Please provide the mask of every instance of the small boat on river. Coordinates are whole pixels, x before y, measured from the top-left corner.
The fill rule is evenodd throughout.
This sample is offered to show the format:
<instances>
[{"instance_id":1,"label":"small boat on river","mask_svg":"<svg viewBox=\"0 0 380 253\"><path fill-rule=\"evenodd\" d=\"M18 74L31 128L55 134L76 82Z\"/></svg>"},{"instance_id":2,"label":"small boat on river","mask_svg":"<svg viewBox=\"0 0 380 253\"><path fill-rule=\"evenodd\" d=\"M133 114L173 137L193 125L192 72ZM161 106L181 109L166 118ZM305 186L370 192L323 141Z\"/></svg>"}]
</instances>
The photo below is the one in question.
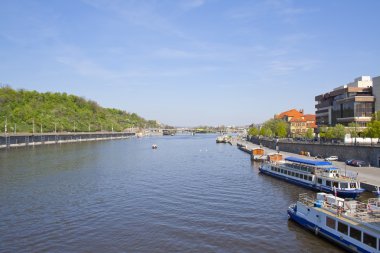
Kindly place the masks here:
<instances>
[{"instance_id":1,"label":"small boat on river","mask_svg":"<svg viewBox=\"0 0 380 253\"><path fill-rule=\"evenodd\" d=\"M308 160L295 157L288 157L284 160L278 161L269 161L262 164L259 169L261 173L275 177L286 181L295 184L317 191L322 191L328 193L334 193L335 189L338 196L344 198L357 198L365 190L360 188L360 184L357 180L356 175L346 176L341 174L338 168L332 166L332 163L327 161L322 161Z\"/></svg>"},{"instance_id":2,"label":"small boat on river","mask_svg":"<svg viewBox=\"0 0 380 253\"><path fill-rule=\"evenodd\" d=\"M321 193L317 193L316 199L306 194L300 194L298 201L294 204L290 205L287 211L289 218L309 230L313 231L316 235L321 236L342 247L350 252L380 252L380 209L374 210L371 206L370 202L364 203L354 200L345 200L331 194Z\"/></svg>"},{"instance_id":3,"label":"small boat on river","mask_svg":"<svg viewBox=\"0 0 380 253\"><path fill-rule=\"evenodd\" d=\"M251 160L256 161L262 161L266 159L267 157L265 155L265 150L262 148L254 148L253 150L252 148L251 159Z\"/></svg>"},{"instance_id":4,"label":"small boat on river","mask_svg":"<svg viewBox=\"0 0 380 253\"><path fill-rule=\"evenodd\" d=\"M158 148L157 144L153 144L152 147L152 149L157 149Z\"/></svg>"}]
</instances>

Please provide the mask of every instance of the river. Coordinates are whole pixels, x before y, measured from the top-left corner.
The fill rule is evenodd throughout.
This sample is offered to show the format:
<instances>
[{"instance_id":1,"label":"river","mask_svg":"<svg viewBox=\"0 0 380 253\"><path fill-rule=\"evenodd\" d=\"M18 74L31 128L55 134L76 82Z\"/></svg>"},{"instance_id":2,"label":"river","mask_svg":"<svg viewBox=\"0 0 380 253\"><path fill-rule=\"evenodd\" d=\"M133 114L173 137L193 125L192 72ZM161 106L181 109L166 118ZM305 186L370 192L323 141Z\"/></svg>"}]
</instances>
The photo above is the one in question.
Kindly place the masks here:
<instances>
[{"instance_id":1,"label":"river","mask_svg":"<svg viewBox=\"0 0 380 253\"><path fill-rule=\"evenodd\" d=\"M297 199L299 193L310 191L258 173L257 164L252 164L247 154L228 144L215 144L216 135L170 136L56 145L0 150L0 252L343 252L341 249L305 230L287 218L286 208ZM153 143L158 145L157 151L150 148Z\"/></svg>"}]
</instances>

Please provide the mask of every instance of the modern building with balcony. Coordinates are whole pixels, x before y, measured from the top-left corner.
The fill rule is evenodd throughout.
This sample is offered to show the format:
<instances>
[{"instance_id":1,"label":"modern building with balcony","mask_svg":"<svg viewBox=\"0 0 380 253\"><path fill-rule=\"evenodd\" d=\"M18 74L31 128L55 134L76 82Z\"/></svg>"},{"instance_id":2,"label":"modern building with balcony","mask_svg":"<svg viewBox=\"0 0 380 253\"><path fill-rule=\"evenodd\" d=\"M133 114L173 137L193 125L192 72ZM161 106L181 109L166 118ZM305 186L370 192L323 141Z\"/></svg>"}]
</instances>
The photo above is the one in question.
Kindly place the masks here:
<instances>
[{"instance_id":1,"label":"modern building with balcony","mask_svg":"<svg viewBox=\"0 0 380 253\"><path fill-rule=\"evenodd\" d=\"M351 123L356 123L357 126L364 127L371 121L372 116L375 111L375 97L372 92L373 84L370 76L362 76L357 78L352 82L336 88L332 91L315 97L316 105L315 104L316 112L316 124L319 126L334 126L337 124L341 124L347 126ZM380 93L379 98L380 100Z\"/></svg>"}]
</instances>

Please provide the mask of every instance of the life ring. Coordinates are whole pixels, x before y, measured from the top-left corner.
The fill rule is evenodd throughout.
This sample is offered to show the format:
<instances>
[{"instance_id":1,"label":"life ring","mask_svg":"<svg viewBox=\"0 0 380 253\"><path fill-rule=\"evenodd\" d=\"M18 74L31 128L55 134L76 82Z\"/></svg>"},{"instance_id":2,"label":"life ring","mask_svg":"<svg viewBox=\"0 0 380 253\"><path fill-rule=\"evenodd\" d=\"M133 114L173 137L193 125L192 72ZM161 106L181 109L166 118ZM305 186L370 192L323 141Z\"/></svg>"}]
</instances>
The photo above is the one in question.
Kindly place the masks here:
<instances>
[{"instance_id":1,"label":"life ring","mask_svg":"<svg viewBox=\"0 0 380 253\"><path fill-rule=\"evenodd\" d=\"M319 233L319 228L317 227L315 227L314 231L315 235L318 235Z\"/></svg>"}]
</instances>

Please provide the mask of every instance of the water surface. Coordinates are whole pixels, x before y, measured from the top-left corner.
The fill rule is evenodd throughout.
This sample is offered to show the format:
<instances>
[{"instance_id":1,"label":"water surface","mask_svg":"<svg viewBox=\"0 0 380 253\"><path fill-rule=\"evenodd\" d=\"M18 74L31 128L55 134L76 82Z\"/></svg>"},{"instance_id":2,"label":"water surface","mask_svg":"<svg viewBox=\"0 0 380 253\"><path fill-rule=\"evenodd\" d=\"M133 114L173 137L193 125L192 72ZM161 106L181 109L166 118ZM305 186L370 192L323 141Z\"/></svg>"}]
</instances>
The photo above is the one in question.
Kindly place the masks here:
<instances>
[{"instance_id":1,"label":"water surface","mask_svg":"<svg viewBox=\"0 0 380 253\"><path fill-rule=\"evenodd\" d=\"M315 236L287 219L286 208L297 199L299 193L308 192L304 189L258 173L257 166L251 163L248 155L227 144L215 144L215 135L196 135L192 136L174 136L43 146L0 151L0 252L342 252L339 248ZM150 149L153 142L159 146L157 150Z\"/></svg>"}]
</instances>

